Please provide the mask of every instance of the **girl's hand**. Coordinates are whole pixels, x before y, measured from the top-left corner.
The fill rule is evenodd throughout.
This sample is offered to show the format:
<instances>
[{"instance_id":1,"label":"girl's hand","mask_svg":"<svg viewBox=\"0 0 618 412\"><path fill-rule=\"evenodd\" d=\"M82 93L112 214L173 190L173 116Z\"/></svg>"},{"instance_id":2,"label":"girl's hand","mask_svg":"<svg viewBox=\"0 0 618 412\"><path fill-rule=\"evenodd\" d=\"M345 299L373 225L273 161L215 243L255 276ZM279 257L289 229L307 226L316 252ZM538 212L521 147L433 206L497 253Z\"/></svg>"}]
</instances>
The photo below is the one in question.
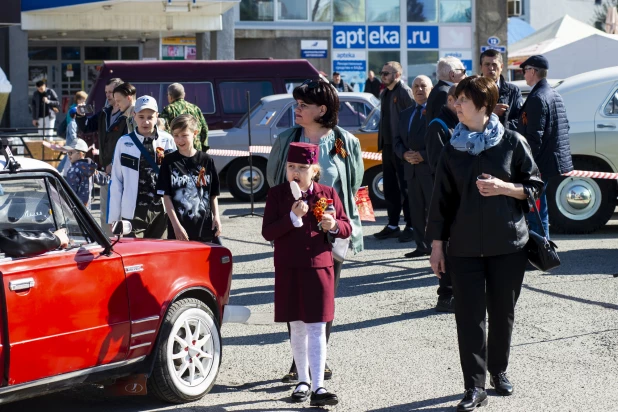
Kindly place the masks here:
<instances>
[{"instance_id":1,"label":"girl's hand","mask_svg":"<svg viewBox=\"0 0 618 412\"><path fill-rule=\"evenodd\" d=\"M481 195L487 197L492 196L496 196L504 194L504 190L506 186L505 182L497 178L487 174L483 173L482 176L487 178L483 180L477 180L476 184L479 191Z\"/></svg>"},{"instance_id":2,"label":"girl's hand","mask_svg":"<svg viewBox=\"0 0 618 412\"><path fill-rule=\"evenodd\" d=\"M334 227L335 229L337 223L334 217L330 214L324 213L322 217L321 224L322 229L325 231L334 230Z\"/></svg>"},{"instance_id":3,"label":"girl's hand","mask_svg":"<svg viewBox=\"0 0 618 412\"><path fill-rule=\"evenodd\" d=\"M174 233L176 237L177 240L188 241L189 241L189 239L186 231L182 225L176 225L178 226L173 226Z\"/></svg>"},{"instance_id":4,"label":"girl's hand","mask_svg":"<svg viewBox=\"0 0 618 412\"><path fill-rule=\"evenodd\" d=\"M309 209L308 204L307 204L302 200L297 200L293 205L291 210L297 217L301 218L306 215Z\"/></svg>"},{"instance_id":5,"label":"girl's hand","mask_svg":"<svg viewBox=\"0 0 618 412\"><path fill-rule=\"evenodd\" d=\"M221 232L221 226L220 217L217 215L213 217L212 230L216 232L215 233L214 236L216 237L220 236Z\"/></svg>"}]
</instances>

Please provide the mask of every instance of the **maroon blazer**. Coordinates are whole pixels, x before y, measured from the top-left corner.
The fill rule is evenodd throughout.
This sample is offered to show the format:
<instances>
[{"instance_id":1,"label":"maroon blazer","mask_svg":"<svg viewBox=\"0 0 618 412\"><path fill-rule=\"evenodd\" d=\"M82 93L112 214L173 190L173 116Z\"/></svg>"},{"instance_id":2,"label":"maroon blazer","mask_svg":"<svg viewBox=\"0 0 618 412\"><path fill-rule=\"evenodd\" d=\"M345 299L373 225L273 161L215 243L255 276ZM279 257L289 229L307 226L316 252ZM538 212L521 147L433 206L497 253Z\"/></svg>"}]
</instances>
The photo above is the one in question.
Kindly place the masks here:
<instances>
[{"instance_id":1,"label":"maroon blazer","mask_svg":"<svg viewBox=\"0 0 618 412\"><path fill-rule=\"evenodd\" d=\"M274 255L275 268L320 268L333 266L332 247L326 237L326 233L317 227L318 223L313 213L313 209L320 198L333 199L339 231L335 237L342 238L348 238L351 234L351 226L342 204L336 192L332 187L321 185L317 183L313 183L313 194L307 198L309 209L306 215L302 217L303 227L295 228L290 217L290 212L295 201L292 195L289 182L270 188L263 217L262 236L269 241L274 241L275 246Z\"/></svg>"}]
</instances>

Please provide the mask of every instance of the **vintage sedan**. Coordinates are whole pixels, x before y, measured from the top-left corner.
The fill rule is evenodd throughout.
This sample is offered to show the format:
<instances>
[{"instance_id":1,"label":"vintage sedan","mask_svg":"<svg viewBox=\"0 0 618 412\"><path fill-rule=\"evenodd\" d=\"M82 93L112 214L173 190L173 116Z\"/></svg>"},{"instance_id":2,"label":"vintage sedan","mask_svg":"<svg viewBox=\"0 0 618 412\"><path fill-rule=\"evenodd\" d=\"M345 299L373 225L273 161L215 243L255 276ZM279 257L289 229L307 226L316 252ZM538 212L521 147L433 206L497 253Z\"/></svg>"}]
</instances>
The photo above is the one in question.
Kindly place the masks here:
<instances>
[{"instance_id":1,"label":"vintage sedan","mask_svg":"<svg viewBox=\"0 0 618 412\"><path fill-rule=\"evenodd\" d=\"M214 156L215 165L220 175L220 179L226 182L231 194L238 200L249 200L251 189L253 183L254 198L258 200L265 197L269 187L266 178L267 153L260 153L253 156L253 176L251 180L248 157L222 156ZM250 110L251 128L252 146L271 146L278 134L295 125L294 107L295 103L292 94L281 94L264 97ZM361 127L367 119L370 113L380 102L370 93L347 92L349 93L339 93L340 102L339 115L339 126L353 133ZM214 130L209 133L209 144L212 149L235 150L247 151L249 145L248 141L247 116L245 115L234 128L225 130Z\"/></svg>"},{"instance_id":2,"label":"vintage sedan","mask_svg":"<svg viewBox=\"0 0 618 412\"><path fill-rule=\"evenodd\" d=\"M147 390L166 402L178 403L196 400L202 397L212 388L218 373L222 356L220 328L228 302L232 272L232 255L228 249L220 246L167 240L109 239L56 170L44 163L33 159L17 159L22 166L16 167L9 158L14 167L5 170L6 161L0 162L0 230L55 231L65 227L70 241L68 247L28 257L9 257L10 253L0 255L0 273L2 277L0 360L2 375L0 386L0 404L86 383L112 384L122 377L142 377L144 385L133 384L130 389L135 392Z\"/></svg>"}]
</instances>

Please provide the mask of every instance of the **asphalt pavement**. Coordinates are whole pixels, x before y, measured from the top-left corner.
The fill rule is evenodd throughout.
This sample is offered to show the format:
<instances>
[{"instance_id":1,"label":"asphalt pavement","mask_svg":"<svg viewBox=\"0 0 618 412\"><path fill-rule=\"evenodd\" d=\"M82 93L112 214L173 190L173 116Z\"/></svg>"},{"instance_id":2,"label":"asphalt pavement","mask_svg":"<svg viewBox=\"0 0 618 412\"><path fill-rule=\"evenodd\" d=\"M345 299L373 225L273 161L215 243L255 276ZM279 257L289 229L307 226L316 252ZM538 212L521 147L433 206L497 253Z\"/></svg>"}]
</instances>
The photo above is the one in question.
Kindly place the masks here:
<instances>
[{"instance_id":1,"label":"asphalt pavement","mask_svg":"<svg viewBox=\"0 0 618 412\"><path fill-rule=\"evenodd\" d=\"M372 236L386 224L386 212L380 209L375 222L364 222L365 252L350 256L344 266L336 303L335 325L328 354L328 362L334 372L332 381L326 381L326 387L340 396L340 405L328 409L339 411L453 411L464 390L458 354L454 315L435 313L437 280L429 268L428 259L405 259L402 255L411 250L414 243L400 243L395 239L378 241ZM611 275L618 272L618 214L605 228L591 235L579 236L554 235L553 240L558 244L562 265L551 273L527 272L516 313L509 373L516 390L512 397L500 397L489 389L489 405L479 410L487 412L536 411L618 411L618 279ZM223 239L234 255L234 272L230 304L250 306L258 324L223 324L223 358L220 372L212 392L198 402L184 405L167 405L147 396L109 398L97 387L80 388L7 405L2 411L183 411L190 412L257 411L296 411L310 408L308 402L301 406L288 402L292 387L279 381L290 365L291 353L285 325L271 323L273 308L273 263L271 246L261 238L261 217L235 217L249 212L248 204L236 202L225 192L221 199ZM255 212L262 213L264 204L257 203Z\"/></svg>"}]
</instances>

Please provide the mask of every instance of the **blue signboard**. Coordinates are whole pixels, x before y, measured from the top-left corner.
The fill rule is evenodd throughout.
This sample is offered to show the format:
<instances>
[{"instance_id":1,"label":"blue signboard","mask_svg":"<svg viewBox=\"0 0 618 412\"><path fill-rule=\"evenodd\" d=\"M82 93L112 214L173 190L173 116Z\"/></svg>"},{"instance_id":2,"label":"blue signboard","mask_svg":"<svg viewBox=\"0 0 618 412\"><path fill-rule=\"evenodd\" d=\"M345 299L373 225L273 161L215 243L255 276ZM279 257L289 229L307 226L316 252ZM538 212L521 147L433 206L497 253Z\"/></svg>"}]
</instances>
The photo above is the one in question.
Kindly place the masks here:
<instances>
[{"instance_id":1,"label":"blue signboard","mask_svg":"<svg viewBox=\"0 0 618 412\"><path fill-rule=\"evenodd\" d=\"M333 60L333 71L341 73L344 72L366 72L366 61L362 60Z\"/></svg>"},{"instance_id":2,"label":"blue signboard","mask_svg":"<svg viewBox=\"0 0 618 412\"><path fill-rule=\"evenodd\" d=\"M106 0L21 0L21 10L24 12L45 9L77 5L100 2Z\"/></svg>"},{"instance_id":3,"label":"blue signboard","mask_svg":"<svg viewBox=\"0 0 618 412\"><path fill-rule=\"evenodd\" d=\"M498 37L492 36L493 37L489 37L487 43L491 46L496 46L500 44L500 40Z\"/></svg>"},{"instance_id":4,"label":"blue signboard","mask_svg":"<svg viewBox=\"0 0 618 412\"><path fill-rule=\"evenodd\" d=\"M506 53L506 47L504 46L482 46L480 47L481 53L489 49L493 49L498 51L501 53Z\"/></svg>"},{"instance_id":5,"label":"blue signboard","mask_svg":"<svg viewBox=\"0 0 618 412\"><path fill-rule=\"evenodd\" d=\"M407 49L439 49L439 30L438 26L407 26Z\"/></svg>"},{"instance_id":6,"label":"blue signboard","mask_svg":"<svg viewBox=\"0 0 618 412\"><path fill-rule=\"evenodd\" d=\"M368 26L367 37L368 48L373 49L386 49L391 48L396 49L400 49L400 26L391 25L381 26Z\"/></svg>"},{"instance_id":7,"label":"blue signboard","mask_svg":"<svg viewBox=\"0 0 618 412\"><path fill-rule=\"evenodd\" d=\"M361 49L366 47L366 30L365 26L355 25L344 25L340 26L333 26L333 32L332 47L336 49Z\"/></svg>"},{"instance_id":8,"label":"blue signboard","mask_svg":"<svg viewBox=\"0 0 618 412\"><path fill-rule=\"evenodd\" d=\"M461 60L461 61L464 65L468 74L470 74L471 73L473 68L472 65L472 60Z\"/></svg>"}]
</instances>

